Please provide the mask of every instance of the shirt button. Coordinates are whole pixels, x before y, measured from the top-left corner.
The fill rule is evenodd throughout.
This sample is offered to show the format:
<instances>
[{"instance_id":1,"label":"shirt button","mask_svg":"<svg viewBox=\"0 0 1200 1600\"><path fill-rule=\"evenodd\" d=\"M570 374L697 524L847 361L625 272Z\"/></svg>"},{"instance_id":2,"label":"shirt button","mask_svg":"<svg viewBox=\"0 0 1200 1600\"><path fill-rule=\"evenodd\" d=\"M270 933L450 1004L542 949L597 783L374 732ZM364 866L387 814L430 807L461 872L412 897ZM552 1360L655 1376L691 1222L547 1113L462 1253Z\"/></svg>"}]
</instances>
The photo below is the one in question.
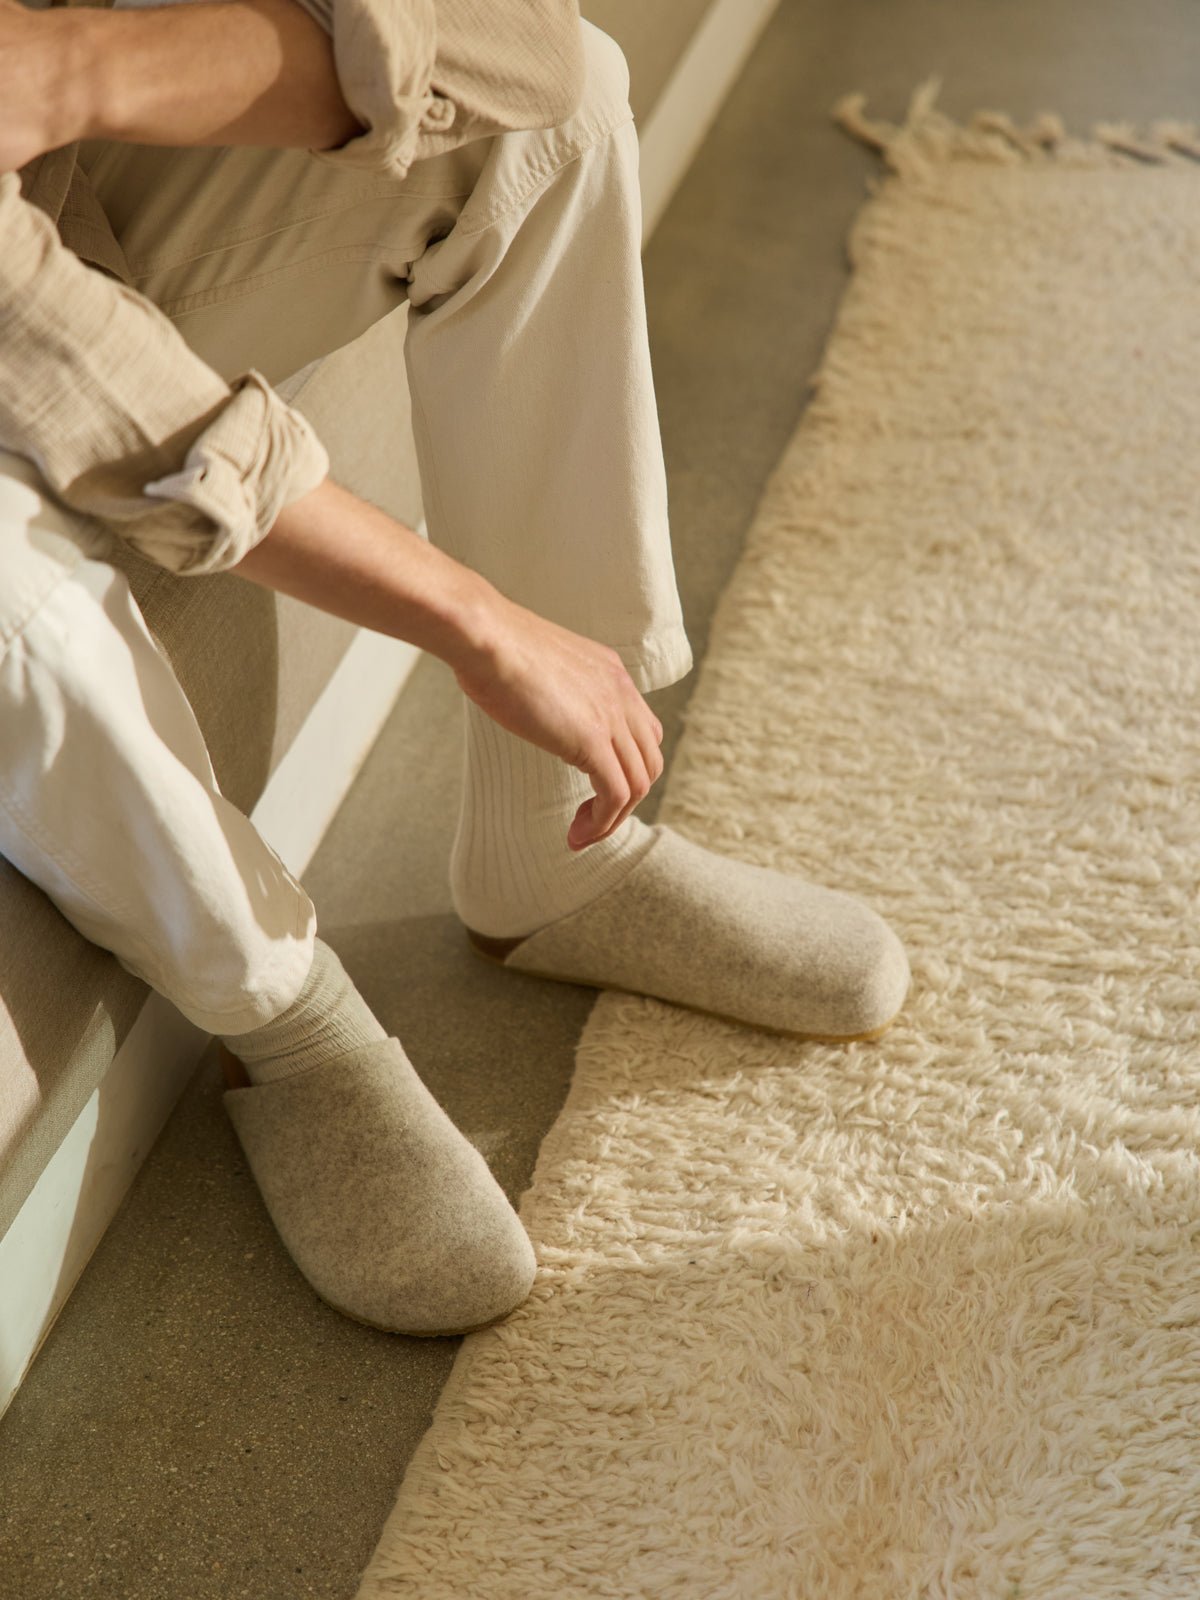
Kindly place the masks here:
<instances>
[{"instance_id":1,"label":"shirt button","mask_svg":"<svg viewBox=\"0 0 1200 1600\"><path fill-rule=\"evenodd\" d=\"M437 94L433 94L429 105L422 116L421 123L422 128L428 131L445 131L453 125L456 115L456 108L453 102Z\"/></svg>"}]
</instances>

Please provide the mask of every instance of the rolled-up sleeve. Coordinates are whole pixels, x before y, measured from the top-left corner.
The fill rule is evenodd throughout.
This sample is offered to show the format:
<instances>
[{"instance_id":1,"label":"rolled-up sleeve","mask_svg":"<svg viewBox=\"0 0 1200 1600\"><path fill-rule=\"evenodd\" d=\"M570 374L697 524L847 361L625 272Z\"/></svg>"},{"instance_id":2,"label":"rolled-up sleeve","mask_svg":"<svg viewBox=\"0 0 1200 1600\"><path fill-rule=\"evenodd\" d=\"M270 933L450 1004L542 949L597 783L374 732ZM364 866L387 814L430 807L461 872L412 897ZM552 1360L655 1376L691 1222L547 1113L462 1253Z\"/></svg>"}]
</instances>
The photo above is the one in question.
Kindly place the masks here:
<instances>
[{"instance_id":1,"label":"rolled-up sleeve","mask_svg":"<svg viewBox=\"0 0 1200 1600\"><path fill-rule=\"evenodd\" d=\"M297 0L332 36L335 68L343 98L365 130L337 148L309 152L323 162L404 177L417 156L422 132L448 130L455 118L455 106L431 87L437 44L437 28L433 0Z\"/></svg>"},{"instance_id":2,"label":"rolled-up sleeve","mask_svg":"<svg viewBox=\"0 0 1200 1600\"><path fill-rule=\"evenodd\" d=\"M195 354L159 308L134 290L81 261L61 240L47 216L21 196L18 174L0 175L0 445L32 460L58 499L152 561L179 574L202 574L232 567L267 534L283 506L319 484L330 470L328 454L307 420L279 397L260 373L251 369L229 384Z\"/></svg>"},{"instance_id":3,"label":"rolled-up sleeve","mask_svg":"<svg viewBox=\"0 0 1200 1600\"><path fill-rule=\"evenodd\" d=\"M332 37L335 67L343 97L365 130L339 147L308 152L320 161L403 178L413 163L472 141L508 131L553 126L575 112L582 96L584 72L581 24L577 0L436 0L390 0L295 0Z\"/></svg>"}]
</instances>

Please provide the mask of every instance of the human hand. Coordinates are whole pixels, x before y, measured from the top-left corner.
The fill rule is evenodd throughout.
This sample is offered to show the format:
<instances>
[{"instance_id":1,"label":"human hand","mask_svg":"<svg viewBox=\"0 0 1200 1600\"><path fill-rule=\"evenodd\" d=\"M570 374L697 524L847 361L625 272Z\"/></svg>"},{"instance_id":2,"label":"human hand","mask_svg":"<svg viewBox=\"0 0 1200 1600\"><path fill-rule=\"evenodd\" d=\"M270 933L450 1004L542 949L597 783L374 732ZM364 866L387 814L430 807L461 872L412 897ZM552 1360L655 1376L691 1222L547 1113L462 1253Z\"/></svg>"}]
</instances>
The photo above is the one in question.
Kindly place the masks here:
<instances>
[{"instance_id":1,"label":"human hand","mask_svg":"<svg viewBox=\"0 0 1200 1600\"><path fill-rule=\"evenodd\" d=\"M329 478L283 507L269 533L232 568L240 575L376 631L410 641L446 663L469 698L504 728L588 775L596 794L580 806L568 830L568 845L577 851L608 836L621 824L662 773L662 727L637 690L615 650L558 626L508 599L483 578Z\"/></svg>"},{"instance_id":2,"label":"human hand","mask_svg":"<svg viewBox=\"0 0 1200 1600\"><path fill-rule=\"evenodd\" d=\"M634 685L618 654L612 649L559 626L494 593L486 648L463 663L450 662L460 686L471 700L503 727L587 774L596 794L580 806L568 832L568 845L576 851L609 836L620 826L662 773L662 726Z\"/></svg>"},{"instance_id":3,"label":"human hand","mask_svg":"<svg viewBox=\"0 0 1200 1600\"><path fill-rule=\"evenodd\" d=\"M0 155L0 173L18 170L36 157L82 136L80 105L76 19L68 10L35 11L13 0L0 0Z\"/></svg>"}]
</instances>

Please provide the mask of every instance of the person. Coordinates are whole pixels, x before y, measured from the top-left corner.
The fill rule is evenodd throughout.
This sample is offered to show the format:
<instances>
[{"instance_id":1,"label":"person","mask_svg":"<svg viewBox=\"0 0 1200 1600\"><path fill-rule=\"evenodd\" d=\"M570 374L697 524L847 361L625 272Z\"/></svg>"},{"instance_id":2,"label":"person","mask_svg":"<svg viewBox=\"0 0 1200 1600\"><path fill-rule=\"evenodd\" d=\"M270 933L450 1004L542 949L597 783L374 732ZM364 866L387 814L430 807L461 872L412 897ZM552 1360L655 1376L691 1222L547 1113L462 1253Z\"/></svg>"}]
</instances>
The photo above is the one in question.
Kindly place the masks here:
<instances>
[{"instance_id":1,"label":"person","mask_svg":"<svg viewBox=\"0 0 1200 1600\"><path fill-rule=\"evenodd\" d=\"M192 707L134 600L117 554L128 547L176 582L223 570L420 646L449 665L464 695L466 734L461 810L449 869L454 906L477 948L510 969L636 992L807 1037L870 1037L892 1022L910 981L904 948L879 916L854 897L712 852L633 813L662 772L662 727L643 697L691 668L671 559L666 488L641 285L638 150L623 52L561 0L245 0L37 9L0 1L0 851L79 928L226 1046L229 1113L281 1237L314 1288L335 1307L374 1326L415 1334L461 1333L503 1318L530 1293L537 1265L529 1238L480 1154L446 1116L321 939L308 895L219 789ZM316 432L275 386L408 301L405 359L428 542L334 480Z\"/></svg>"}]
</instances>

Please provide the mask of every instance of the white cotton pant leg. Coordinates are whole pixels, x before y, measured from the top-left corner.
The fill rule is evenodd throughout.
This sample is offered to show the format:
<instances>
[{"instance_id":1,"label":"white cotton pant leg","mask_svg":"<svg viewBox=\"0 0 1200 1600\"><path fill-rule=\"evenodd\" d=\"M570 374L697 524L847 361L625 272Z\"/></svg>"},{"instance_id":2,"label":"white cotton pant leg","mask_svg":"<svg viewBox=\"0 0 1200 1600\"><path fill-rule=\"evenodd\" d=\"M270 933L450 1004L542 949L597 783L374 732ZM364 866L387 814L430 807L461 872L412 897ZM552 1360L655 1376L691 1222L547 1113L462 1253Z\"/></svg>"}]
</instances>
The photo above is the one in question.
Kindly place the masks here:
<instances>
[{"instance_id":1,"label":"white cotton pant leg","mask_svg":"<svg viewBox=\"0 0 1200 1600\"><path fill-rule=\"evenodd\" d=\"M431 539L533 611L615 648L643 692L676 681L692 662L679 607L669 540L667 492L641 286L641 219L637 136L628 103L628 70L614 41L593 29L587 54L593 88L578 120L552 132L516 133L491 142L472 195L447 236L431 245L409 268L406 357L425 512Z\"/></svg>"},{"instance_id":2,"label":"white cotton pant leg","mask_svg":"<svg viewBox=\"0 0 1200 1600\"><path fill-rule=\"evenodd\" d=\"M315 918L310 900L244 815L221 796L195 715L167 659L147 628L123 575L81 549L79 524L43 494L36 469L22 459L0 450L0 852L43 889L70 922L210 1033L245 1032L276 1016L297 994L311 965Z\"/></svg>"}]
</instances>

